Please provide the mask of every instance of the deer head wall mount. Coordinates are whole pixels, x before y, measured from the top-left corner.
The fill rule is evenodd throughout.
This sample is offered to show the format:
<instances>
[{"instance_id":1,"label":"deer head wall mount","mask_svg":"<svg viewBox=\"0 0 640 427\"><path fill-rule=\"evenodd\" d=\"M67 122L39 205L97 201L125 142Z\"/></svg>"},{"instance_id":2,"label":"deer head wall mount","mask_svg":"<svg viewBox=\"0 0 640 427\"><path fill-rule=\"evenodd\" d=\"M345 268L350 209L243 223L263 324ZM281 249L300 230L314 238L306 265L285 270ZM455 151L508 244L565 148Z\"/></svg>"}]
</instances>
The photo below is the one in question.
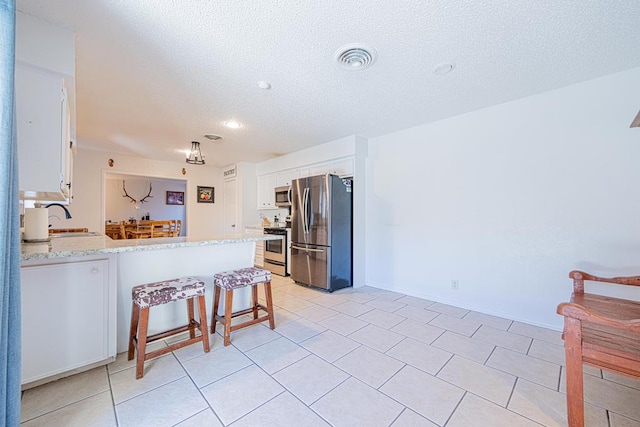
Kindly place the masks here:
<instances>
[{"instance_id":1,"label":"deer head wall mount","mask_svg":"<svg viewBox=\"0 0 640 427\"><path fill-rule=\"evenodd\" d=\"M138 201L129 195L128 194L125 187L125 180L123 180L123 190L125 194L121 197L127 197L132 200L131 201L131 202L136 210L139 209L139 204L141 204L145 203L147 198L154 198L151 195L152 188L152 184L150 183L149 187L149 191L147 195Z\"/></svg>"}]
</instances>

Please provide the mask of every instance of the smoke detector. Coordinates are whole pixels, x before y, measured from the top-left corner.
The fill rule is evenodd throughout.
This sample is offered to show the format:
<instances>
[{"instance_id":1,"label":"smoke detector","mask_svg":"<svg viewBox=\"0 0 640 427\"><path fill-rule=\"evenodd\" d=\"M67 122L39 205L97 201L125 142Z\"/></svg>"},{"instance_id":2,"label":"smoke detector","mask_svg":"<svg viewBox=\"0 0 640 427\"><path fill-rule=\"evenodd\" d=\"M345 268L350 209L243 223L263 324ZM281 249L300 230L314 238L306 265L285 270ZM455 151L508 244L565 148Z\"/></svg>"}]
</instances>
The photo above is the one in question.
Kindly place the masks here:
<instances>
[{"instance_id":1,"label":"smoke detector","mask_svg":"<svg viewBox=\"0 0 640 427\"><path fill-rule=\"evenodd\" d=\"M377 52L373 48L360 44L349 44L342 47L334 53L334 60L343 68L352 71L358 71L363 70L373 65L377 58Z\"/></svg>"},{"instance_id":2,"label":"smoke detector","mask_svg":"<svg viewBox=\"0 0 640 427\"><path fill-rule=\"evenodd\" d=\"M455 64L451 63L439 63L441 64L437 64L434 68L434 73L437 75L443 75L447 74L452 71L455 67Z\"/></svg>"},{"instance_id":3,"label":"smoke detector","mask_svg":"<svg viewBox=\"0 0 640 427\"><path fill-rule=\"evenodd\" d=\"M204 137L210 140L217 141L222 139L222 136L214 134L205 134Z\"/></svg>"}]
</instances>

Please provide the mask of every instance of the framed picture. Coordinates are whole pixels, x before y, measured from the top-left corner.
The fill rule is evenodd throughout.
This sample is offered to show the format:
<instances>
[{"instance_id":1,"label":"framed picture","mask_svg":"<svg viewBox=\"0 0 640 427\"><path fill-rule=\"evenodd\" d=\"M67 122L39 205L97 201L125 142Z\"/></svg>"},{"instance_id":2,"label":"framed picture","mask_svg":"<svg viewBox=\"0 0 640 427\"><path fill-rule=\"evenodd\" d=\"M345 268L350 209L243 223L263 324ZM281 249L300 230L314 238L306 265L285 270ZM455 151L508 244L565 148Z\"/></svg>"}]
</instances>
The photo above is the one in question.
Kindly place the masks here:
<instances>
[{"instance_id":1,"label":"framed picture","mask_svg":"<svg viewBox=\"0 0 640 427\"><path fill-rule=\"evenodd\" d=\"M184 205L184 192L166 191L166 204L169 205Z\"/></svg>"},{"instance_id":2,"label":"framed picture","mask_svg":"<svg viewBox=\"0 0 640 427\"><path fill-rule=\"evenodd\" d=\"M198 186L197 189L197 202L200 203L214 203L214 187Z\"/></svg>"}]
</instances>

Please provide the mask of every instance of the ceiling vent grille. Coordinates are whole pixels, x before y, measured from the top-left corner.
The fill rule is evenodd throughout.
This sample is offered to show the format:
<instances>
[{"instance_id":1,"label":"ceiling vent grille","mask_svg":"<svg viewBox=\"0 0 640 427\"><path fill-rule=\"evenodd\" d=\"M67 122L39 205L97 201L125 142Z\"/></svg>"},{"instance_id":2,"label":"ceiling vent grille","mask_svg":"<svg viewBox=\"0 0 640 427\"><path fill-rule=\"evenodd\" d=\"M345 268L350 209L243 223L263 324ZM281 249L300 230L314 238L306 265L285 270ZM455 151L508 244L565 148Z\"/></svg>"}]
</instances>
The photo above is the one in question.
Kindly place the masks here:
<instances>
[{"instance_id":1,"label":"ceiling vent grille","mask_svg":"<svg viewBox=\"0 0 640 427\"><path fill-rule=\"evenodd\" d=\"M337 50L334 55L334 59L342 68L353 71L359 71L367 68L374 64L377 58L377 53L374 49L361 44L349 44Z\"/></svg>"}]
</instances>

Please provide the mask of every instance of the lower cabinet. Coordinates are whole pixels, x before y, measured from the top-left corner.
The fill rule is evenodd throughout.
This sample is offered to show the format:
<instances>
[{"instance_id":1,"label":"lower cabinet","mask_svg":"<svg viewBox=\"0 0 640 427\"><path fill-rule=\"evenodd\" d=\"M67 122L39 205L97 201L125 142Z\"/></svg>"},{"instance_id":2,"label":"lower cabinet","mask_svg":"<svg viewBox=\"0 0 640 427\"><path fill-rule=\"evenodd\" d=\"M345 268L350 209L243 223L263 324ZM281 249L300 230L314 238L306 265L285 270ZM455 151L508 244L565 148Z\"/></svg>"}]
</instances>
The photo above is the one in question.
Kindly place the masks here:
<instances>
[{"instance_id":1,"label":"lower cabinet","mask_svg":"<svg viewBox=\"0 0 640 427\"><path fill-rule=\"evenodd\" d=\"M101 259L83 260L67 261L53 262L49 260L44 264L23 264L21 271L22 316L22 385L52 377L55 379L65 373L70 373L111 361L116 354L116 292L115 261L111 259Z\"/></svg>"}]
</instances>

